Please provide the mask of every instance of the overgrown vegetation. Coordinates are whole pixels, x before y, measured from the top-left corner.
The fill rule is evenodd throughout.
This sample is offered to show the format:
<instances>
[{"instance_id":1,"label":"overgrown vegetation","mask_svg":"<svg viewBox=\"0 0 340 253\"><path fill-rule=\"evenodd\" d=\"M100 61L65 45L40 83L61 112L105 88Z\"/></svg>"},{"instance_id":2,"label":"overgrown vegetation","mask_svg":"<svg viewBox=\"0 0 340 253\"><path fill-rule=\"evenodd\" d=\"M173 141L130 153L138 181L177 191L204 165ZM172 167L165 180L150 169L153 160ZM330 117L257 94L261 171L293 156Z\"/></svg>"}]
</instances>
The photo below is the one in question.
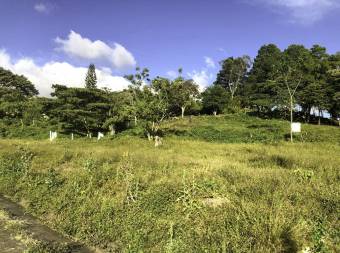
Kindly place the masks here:
<instances>
[{"instance_id":1,"label":"overgrown vegetation","mask_svg":"<svg viewBox=\"0 0 340 253\"><path fill-rule=\"evenodd\" d=\"M323 47L316 45L309 49L299 45L292 45L282 51L273 44L262 46L253 63L248 56L232 57L221 61L221 68L213 85L201 93L195 81L185 78L180 68L176 78L150 77L149 70L137 68L135 73L125 76L131 85L119 93L97 88L95 66L91 63L83 89L54 84L51 98L37 97L38 92L28 79L14 74L0 67L0 136L8 139L0 141L0 192L23 204L28 211L62 233L101 248L108 252L314 252L339 252L339 195L340 131L334 126L316 126L307 123L339 124L340 110L340 54L329 55ZM294 135L296 143L287 144L286 140L290 139L288 118L305 122L302 126L302 133ZM42 242L32 247L32 252L69 251L62 245L46 245ZM161 135L167 141L156 149L145 138L159 140ZM47 141L48 131L58 131L58 139L53 142ZM99 141L93 139L100 132L106 133L106 139ZM318 110L319 116L311 115L312 110ZM329 114L329 118L323 117L324 112Z\"/></svg>"},{"instance_id":2,"label":"overgrown vegetation","mask_svg":"<svg viewBox=\"0 0 340 253\"><path fill-rule=\"evenodd\" d=\"M84 83L84 88L78 88L57 84L52 85L53 91L50 98L37 97L38 92L30 81L23 76L16 75L0 67L0 115L1 119L0 132L1 136L19 136L7 131L5 127L27 129L26 133L38 125L45 126L64 134L73 134L91 137L101 132L113 135L137 126L142 128L145 136L150 139L159 135L159 130L164 120L188 115L232 113L248 112L260 117L281 119L311 123L334 125L340 125L340 71L340 53L329 55L325 48L319 45L314 45L310 50L301 45L291 45L286 49L282 51L274 44L261 46L253 62L249 56L235 57L230 57L221 61L221 68L217 75L215 82L205 90L201 92L194 81L185 77L181 68L176 78L170 79L158 76L151 78L148 68L136 68L136 72L125 76L130 85L124 91L114 92L107 89L101 89L96 86L97 79L94 65L90 64ZM318 115L312 115L316 110Z\"/></svg>"},{"instance_id":3,"label":"overgrown vegetation","mask_svg":"<svg viewBox=\"0 0 340 253\"><path fill-rule=\"evenodd\" d=\"M212 142L241 143L279 143L289 139L289 125L288 121L263 119L242 114L231 114L221 115L217 117L207 116L203 116L187 118L183 120L172 120L164 123L163 128L165 135L172 135L179 136L193 140L202 140ZM325 142L340 143L340 132L337 127L308 125L310 124L302 124L302 133L296 134L294 137L297 142Z\"/></svg>"},{"instance_id":4,"label":"overgrown vegetation","mask_svg":"<svg viewBox=\"0 0 340 253\"><path fill-rule=\"evenodd\" d=\"M200 141L197 137L186 140L181 137L168 137L166 143L156 151L147 140L131 136L122 136L115 139L101 141L60 139L56 142L7 140L0 141L1 150L0 169L0 192L24 204L28 211L39 217L49 225L63 233L104 249L109 252L295 252L308 249L312 252L339 252L338 229L339 225L338 212L340 202L338 188L339 170L338 170L340 146L328 141L334 131L329 127L325 127L329 135L324 142L290 144L283 142L268 144L230 144ZM202 127L213 120L222 128L229 118L193 118L195 125ZM178 128L189 130L185 125L190 124L188 118L178 123ZM252 124L265 124L259 119ZM248 120L240 117L239 122Z\"/></svg>"}]
</instances>

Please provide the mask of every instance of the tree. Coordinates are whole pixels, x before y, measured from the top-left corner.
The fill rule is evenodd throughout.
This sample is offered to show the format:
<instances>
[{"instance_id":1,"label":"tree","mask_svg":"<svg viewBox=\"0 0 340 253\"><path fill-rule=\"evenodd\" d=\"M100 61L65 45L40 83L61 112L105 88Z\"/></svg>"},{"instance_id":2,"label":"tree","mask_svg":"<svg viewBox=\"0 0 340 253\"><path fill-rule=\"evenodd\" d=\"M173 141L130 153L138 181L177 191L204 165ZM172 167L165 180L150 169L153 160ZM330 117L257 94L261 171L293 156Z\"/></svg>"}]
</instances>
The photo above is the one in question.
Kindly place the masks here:
<instances>
[{"instance_id":1,"label":"tree","mask_svg":"<svg viewBox=\"0 0 340 253\"><path fill-rule=\"evenodd\" d=\"M142 70L138 67L136 68L136 72L137 73L124 76L131 84L129 86L129 90L132 94L131 99L131 106L130 110L132 115L133 115L135 123L136 126L137 124L138 113L137 110L137 103L139 102L141 95L141 88L144 84L148 84L150 81L149 76L149 72L148 68L143 68Z\"/></svg>"},{"instance_id":2,"label":"tree","mask_svg":"<svg viewBox=\"0 0 340 253\"><path fill-rule=\"evenodd\" d=\"M162 96L162 92L156 90L153 85L148 86L144 86L142 94L142 98L139 102L138 106L140 118L142 119L144 128L146 131L149 140L158 135L158 131L160 128L162 122L168 115L168 109L169 107L166 99Z\"/></svg>"},{"instance_id":3,"label":"tree","mask_svg":"<svg viewBox=\"0 0 340 253\"><path fill-rule=\"evenodd\" d=\"M313 108L317 108L319 111L319 125L321 118L321 112L327 108L328 101L327 100L327 92L329 88L327 82L327 72L329 68L328 55L325 48L318 45L314 45L310 50L310 57L306 60L304 64L308 66L306 67L303 75L305 80L300 90L297 95L297 100L301 108L306 121L309 122L312 107Z\"/></svg>"},{"instance_id":4,"label":"tree","mask_svg":"<svg viewBox=\"0 0 340 253\"><path fill-rule=\"evenodd\" d=\"M259 113L262 112L268 113L272 111L280 102L280 97L278 93L279 89L277 83L274 81L277 79L282 61L282 52L277 46L272 44L262 46L259 50L249 74L246 86L245 84L244 99L246 100L246 104L256 108Z\"/></svg>"},{"instance_id":5,"label":"tree","mask_svg":"<svg viewBox=\"0 0 340 253\"><path fill-rule=\"evenodd\" d=\"M222 86L218 85L213 85L209 87L202 93L202 97L203 111L207 113L213 113L215 116L217 113L221 113L225 109L228 104L230 99L230 95Z\"/></svg>"},{"instance_id":6,"label":"tree","mask_svg":"<svg viewBox=\"0 0 340 253\"><path fill-rule=\"evenodd\" d=\"M224 60L220 63L222 67L222 68L217 75L217 78L214 84L220 85L230 91L230 93L232 101L234 97L239 88L240 85L244 83L248 69L250 66L251 61L249 56L245 56L236 58L231 57Z\"/></svg>"},{"instance_id":7,"label":"tree","mask_svg":"<svg viewBox=\"0 0 340 253\"><path fill-rule=\"evenodd\" d=\"M327 94L328 102L328 108L327 108L331 115L333 119L338 120L340 126L340 52L330 56L329 59L330 68L328 72L327 73L327 80L329 84L329 89Z\"/></svg>"},{"instance_id":8,"label":"tree","mask_svg":"<svg viewBox=\"0 0 340 253\"><path fill-rule=\"evenodd\" d=\"M17 118L21 118L22 116L25 101L39 94L34 85L25 77L21 75L17 75L8 70L6 70L0 67L0 116L2 117Z\"/></svg>"},{"instance_id":9,"label":"tree","mask_svg":"<svg viewBox=\"0 0 340 253\"><path fill-rule=\"evenodd\" d=\"M291 125L293 122L293 113L295 106L295 95L299 87L308 81L311 68L313 64L310 52L304 46L298 45L291 45L284 51L282 63L280 67L279 75L277 79L277 82L282 84L281 90L280 94L284 97L287 97L290 114L290 119ZM293 143L293 136L292 127L290 127L290 139Z\"/></svg>"},{"instance_id":10,"label":"tree","mask_svg":"<svg viewBox=\"0 0 340 253\"><path fill-rule=\"evenodd\" d=\"M97 87L97 80L95 66L94 64L90 64L88 68L88 69L85 80L85 88L92 89L98 88Z\"/></svg>"},{"instance_id":11,"label":"tree","mask_svg":"<svg viewBox=\"0 0 340 253\"><path fill-rule=\"evenodd\" d=\"M119 92L109 92L107 93L109 104L109 109L107 117L102 127L109 130L111 135L114 135L117 131L121 131L126 129L129 125L131 118L131 108L130 104L131 100L131 93L126 90Z\"/></svg>"},{"instance_id":12,"label":"tree","mask_svg":"<svg viewBox=\"0 0 340 253\"><path fill-rule=\"evenodd\" d=\"M104 130L103 126L108 114L110 107L109 101L106 92L98 89L76 88L71 88L61 85L53 85L54 92L50 95L55 98L54 103L54 107L51 113L62 125L63 130L67 132L74 132L82 135L86 134L90 137L95 132Z\"/></svg>"},{"instance_id":13,"label":"tree","mask_svg":"<svg viewBox=\"0 0 340 253\"><path fill-rule=\"evenodd\" d=\"M179 77L174 80L172 85L171 86L171 104L175 107L179 108L181 111L181 116L183 119L185 112L186 108L194 103L197 98L199 94L198 85L195 84L193 80L189 79L190 80L187 80L181 77Z\"/></svg>"},{"instance_id":14,"label":"tree","mask_svg":"<svg viewBox=\"0 0 340 253\"><path fill-rule=\"evenodd\" d=\"M43 115L44 103L45 98L34 97L29 99L24 103L23 113L22 117L25 124L29 124L32 123L32 125L35 125L35 121L41 119Z\"/></svg>"},{"instance_id":15,"label":"tree","mask_svg":"<svg viewBox=\"0 0 340 253\"><path fill-rule=\"evenodd\" d=\"M35 87L26 77L22 75L18 75L14 74L10 71L0 67L0 88L3 89L9 89L6 91L14 91L19 93L22 97L27 98L35 96L39 94L39 93Z\"/></svg>"}]
</instances>

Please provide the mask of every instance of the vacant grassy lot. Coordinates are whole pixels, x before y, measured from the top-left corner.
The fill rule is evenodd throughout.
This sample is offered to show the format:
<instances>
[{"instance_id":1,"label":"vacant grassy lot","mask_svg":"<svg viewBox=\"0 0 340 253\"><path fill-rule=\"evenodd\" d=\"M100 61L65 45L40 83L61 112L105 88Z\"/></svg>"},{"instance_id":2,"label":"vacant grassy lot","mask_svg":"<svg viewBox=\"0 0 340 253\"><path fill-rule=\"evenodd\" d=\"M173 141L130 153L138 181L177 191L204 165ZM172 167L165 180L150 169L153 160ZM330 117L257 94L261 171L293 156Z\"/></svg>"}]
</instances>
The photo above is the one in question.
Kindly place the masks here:
<instances>
[{"instance_id":1,"label":"vacant grassy lot","mask_svg":"<svg viewBox=\"0 0 340 253\"><path fill-rule=\"evenodd\" d=\"M45 223L63 233L103 249L108 252L297 252L310 248L310 252L339 252L339 221L340 199L339 193L340 165L340 147L337 139L340 129L333 127L321 127L324 138L318 142L299 142L293 144L281 141L284 130L274 131L276 141L265 143L223 143L223 139L204 141L204 133L189 136L202 127L219 128L221 137L229 134L221 123L209 124L203 119L189 130L187 126L195 121L180 121L174 127L188 137L167 136L162 147L156 148L148 141L135 136L121 136L113 140L58 140L54 143L42 140L0 140L0 193L6 194L22 204L33 214L41 218ZM317 133L318 126L308 126L310 133ZM263 120L256 119L253 124L266 124Z\"/></svg>"}]
</instances>

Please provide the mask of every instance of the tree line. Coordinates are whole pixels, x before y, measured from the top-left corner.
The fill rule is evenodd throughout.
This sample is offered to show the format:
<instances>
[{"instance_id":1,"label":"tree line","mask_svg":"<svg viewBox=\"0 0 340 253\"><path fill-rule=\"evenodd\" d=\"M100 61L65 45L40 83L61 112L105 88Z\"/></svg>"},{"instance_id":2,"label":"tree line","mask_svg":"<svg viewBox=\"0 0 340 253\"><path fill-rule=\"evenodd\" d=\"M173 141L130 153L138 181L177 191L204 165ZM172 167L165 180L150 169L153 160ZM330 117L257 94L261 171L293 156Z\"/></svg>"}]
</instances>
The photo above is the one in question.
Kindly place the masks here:
<instances>
[{"instance_id":1,"label":"tree line","mask_svg":"<svg viewBox=\"0 0 340 253\"><path fill-rule=\"evenodd\" d=\"M311 111L316 109L319 113L319 124L324 112L328 112L333 120L338 120L340 116L340 53L328 54L325 47L314 45L310 50L301 45L291 45L286 49L282 51L274 44L261 46L253 62L249 56L231 57L220 61L220 69L213 84L200 93L198 85L192 80L184 77L181 69L179 69L177 78L173 79L157 76L151 80L148 68L136 68L136 73L124 77L130 82L129 87L122 91L114 92L106 88L101 89L97 87L97 82L95 66L91 64L86 75L84 88L69 87L64 85L53 84L51 98L39 97L37 89L26 77L14 74L0 67L0 116L3 122L8 125L20 124L22 128L27 125L33 125L38 121L45 121L56 124L65 133L75 133L81 135L90 135L99 131L108 132L112 135L136 125L142 127L149 138L158 134L162 122L171 117L183 117L187 115L231 113L243 111L255 114L262 117L278 117L293 120L293 116L306 122L314 120Z\"/></svg>"}]
</instances>

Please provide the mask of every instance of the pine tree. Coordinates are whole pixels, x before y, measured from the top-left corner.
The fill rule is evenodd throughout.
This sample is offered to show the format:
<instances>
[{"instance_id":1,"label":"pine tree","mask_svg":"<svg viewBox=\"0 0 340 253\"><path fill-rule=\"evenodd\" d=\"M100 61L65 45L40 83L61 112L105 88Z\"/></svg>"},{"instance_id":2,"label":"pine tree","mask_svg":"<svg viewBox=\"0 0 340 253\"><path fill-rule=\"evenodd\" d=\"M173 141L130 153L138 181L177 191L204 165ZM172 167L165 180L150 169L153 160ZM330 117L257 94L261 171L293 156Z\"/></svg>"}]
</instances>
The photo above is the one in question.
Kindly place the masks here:
<instances>
[{"instance_id":1,"label":"pine tree","mask_svg":"<svg viewBox=\"0 0 340 253\"><path fill-rule=\"evenodd\" d=\"M85 88L88 88L92 89L97 88L97 79L95 70L95 66L94 64L90 64L88 68L88 70L85 81Z\"/></svg>"}]
</instances>

